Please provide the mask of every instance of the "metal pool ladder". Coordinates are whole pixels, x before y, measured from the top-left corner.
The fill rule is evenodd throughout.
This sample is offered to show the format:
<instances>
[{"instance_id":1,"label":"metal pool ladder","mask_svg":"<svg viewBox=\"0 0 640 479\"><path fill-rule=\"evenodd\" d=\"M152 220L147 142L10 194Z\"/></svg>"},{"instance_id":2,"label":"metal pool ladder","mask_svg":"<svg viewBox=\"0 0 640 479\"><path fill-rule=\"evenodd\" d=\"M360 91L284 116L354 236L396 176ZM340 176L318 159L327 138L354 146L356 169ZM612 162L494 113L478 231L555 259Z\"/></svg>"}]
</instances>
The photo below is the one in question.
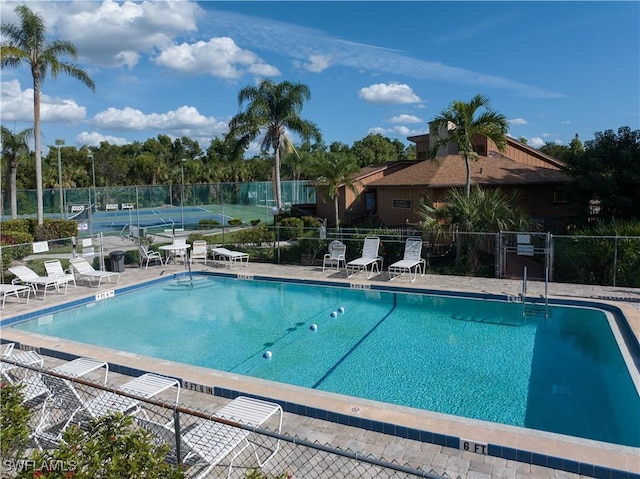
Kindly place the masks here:
<instances>
[{"instance_id":1,"label":"metal pool ladder","mask_svg":"<svg viewBox=\"0 0 640 479\"><path fill-rule=\"evenodd\" d=\"M524 265L523 272L522 292L520 296L522 304L522 309L523 317L530 316L543 316L547 319L549 314L548 293L549 266L545 266L545 277L544 300L544 308L540 308L538 303L531 303L527 308L527 267Z\"/></svg>"}]
</instances>

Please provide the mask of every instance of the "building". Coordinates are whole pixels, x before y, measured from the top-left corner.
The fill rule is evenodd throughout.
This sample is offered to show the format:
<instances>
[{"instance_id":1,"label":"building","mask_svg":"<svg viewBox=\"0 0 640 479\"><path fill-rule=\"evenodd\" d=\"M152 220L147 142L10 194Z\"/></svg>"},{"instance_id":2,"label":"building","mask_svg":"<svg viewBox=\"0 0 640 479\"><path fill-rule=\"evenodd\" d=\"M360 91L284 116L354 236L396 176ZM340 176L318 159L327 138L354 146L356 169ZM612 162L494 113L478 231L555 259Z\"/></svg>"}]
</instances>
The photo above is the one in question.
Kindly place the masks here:
<instances>
[{"instance_id":1,"label":"building","mask_svg":"<svg viewBox=\"0 0 640 479\"><path fill-rule=\"evenodd\" d=\"M363 168L355 179L360 183L358 196L346 189L339 196L339 211L341 222L349 224L368 218L376 223L392 227L420 221L415 207L426 197L437 203L452 188L463 188L466 182L466 171L464 159L452 144L438 152L435 160L429 159L429 134L408 137L416 144L416 162L394 162ZM507 137L507 148L502 154L493 142L480 136L474 140L474 148L478 154L477 161L470 160L472 186L480 186L486 188L499 188L508 196L517 192L521 204L531 216L549 227L575 214L574 208L564 199L561 188L572 179L563 169L563 163L512 138ZM324 202L322 195L317 196L317 215L333 221L333 204Z\"/></svg>"}]
</instances>

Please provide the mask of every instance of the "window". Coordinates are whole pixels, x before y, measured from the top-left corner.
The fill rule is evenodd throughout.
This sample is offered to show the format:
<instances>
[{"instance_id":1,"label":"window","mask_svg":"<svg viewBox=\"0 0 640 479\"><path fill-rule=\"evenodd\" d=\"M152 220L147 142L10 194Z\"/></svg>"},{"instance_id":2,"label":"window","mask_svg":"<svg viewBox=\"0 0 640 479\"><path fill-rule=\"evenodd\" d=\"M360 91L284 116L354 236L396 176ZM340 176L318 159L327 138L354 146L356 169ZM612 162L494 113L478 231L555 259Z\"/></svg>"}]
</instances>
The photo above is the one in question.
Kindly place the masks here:
<instances>
[{"instance_id":1,"label":"window","mask_svg":"<svg viewBox=\"0 0 640 479\"><path fill-rule=\"evenodd\" d=\"M553 206L560 206L568 204L568 200L564 191L560 188L555 188L553 192Z\"/></svg>"},{"instance_id":2,"label":"window","mask_svg":"<svg viewBox=\"0 0 640 479\"><path fill-rule=\"evenodd\" d=\"M394 199L393 202L393 208L411 209L412 207L412 201L408 199Z\"/></svg>"}]
</instances>

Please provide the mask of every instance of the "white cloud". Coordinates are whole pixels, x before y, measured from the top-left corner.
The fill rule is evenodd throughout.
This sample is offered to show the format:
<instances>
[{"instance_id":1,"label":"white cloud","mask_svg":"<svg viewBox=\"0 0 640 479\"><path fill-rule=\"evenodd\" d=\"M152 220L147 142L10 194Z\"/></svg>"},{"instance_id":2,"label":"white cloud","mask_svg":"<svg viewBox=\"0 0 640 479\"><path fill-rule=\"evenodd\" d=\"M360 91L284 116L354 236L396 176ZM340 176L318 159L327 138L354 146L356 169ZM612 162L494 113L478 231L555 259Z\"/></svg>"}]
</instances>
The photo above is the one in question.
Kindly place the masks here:
<instances>
[{"instance_id":1,"label":"white cloud","mask_svg":"<svg viewBox=\"0 0 640 479\"><path fill-rule=\"evenodd\" d=\"M508 120L508 123L511 125L525 125L529 123L524 119L520 118L516 118Z\"/></svg>"},{"instance_id":2,"label":"white cloud","mask_svg":"<svg viewBox=\"0 0 640 479\"><path fill-rule=\"evenodd\" d=\"M187 73L202 73L220 77L234 79L239 78L248 71L265 76L274 76L280 73L278 69L265 63L255 53L239 48L231 38L227 37L212 38L207 42L201 41L191 44L185 43L168 47L155 58L155 62L159 65Z\"/></svg>"},{"instance_id":3,"label":"white cloud","mask_svg":"<svg viewBox=\"0 0 640 479\"><path fill-rule=\"evenodd\" d=\"M331 66L331 60L332 56L330 55L313 54L309 56L309 61L304 63L296 61L294 61L294 65L298 67L302 68L315 73L319 73Z\"/></svg>"},{"instance_id":4,"label":"white cloud","mask_svg":"<svg viewBox=\"0 0 640 479\"><path fill-rule=\"evenodd\" d=\"M418 117L414 115L404 114L400 114L402 115L395 116L389 119L389 122L394 123L420 123L424 121Z\"/></svg>"},{"instance_id":5,"label":"white cloud","mask_svg":"<svg viewBox=\"0 0 640 479\"><path fill-rule=\"evenodd\" d=\"M99 133L95 132L88 132L84 131L76 136L76 143L81 145L94 146L99 146L101 142L107 142L112 145L117 145L121 146L129 143L125 138L112 136L108 135L103 135Z\"/></svg>"},{"instance_id":6,"label":"white cloud","mask_svg":"<svg viewBox=\"0 0 640 479\"><path fill-rule=\"evenodd\" d=\"M98 128L120 131L142 131L146 130L161 131L178 136L200 137L204 135L210 137L216 134L225 134L228 128L228 123L214 118L201 115L195 107L183 106L175 110L164 113L154 113L146 114L139 110L128 107L122 109L110 108L95 115L93 122Z\"/></svg>"},{"instance_id":7,"label":"white cloud","mask_svg":"<svg viewBox=\"0 0 640 479\"><path fill-rule=\"evenodd\" d=\"M33 89L28 89L22 90L19 80L12 80L5 82L0 82L0 109L2 112L2 120L32 122L33 120ZM41 92L41 122L75 122L83 120L86 116L86 108L77 104L74 100L48 96L43 92Z\"/></svg>"},{"instance_id":8,"label":"white cloud","mask_svg":"<svg viewBox=\"0 0 640 479\"><path fill-rule=\"evenodd\" d=\"M405 84L391 83L392 84L379 83L362 88L359 92L359 97L368 102L380 104L397 104L418 103L422 100L413 92L412 88Z\"/></svg>"},{"instance_id":9,"label":"white cloud","mask_svg":"<svg viewBox=\"0 0 640 479\"><path fill-rule=\"evenodd\" d=\"M404 140L407 136L411 136L415 135L424 134L424 130L413 130L403 125L399 125L391 128L375 127L369 129L367 133L377 134L381 134L385 136L389 136L400 137Z\"/></svg>"},{"instance_id":10,"label":"white cloud","mask_svg":"<svg viewBox=\"0 0 640 479\"><path fill-rule=\"evenodd\" d=\"M529 138L527 142L528 145L534 148L538 148L542 147L545 143L545 142L546 141L539 137L532 137L534 138Z\"/></svg>"},{"instance_id":11,"label":"white cloud","mask_svg":"<svg viewBox=\"0 0 640 479\"><path fill-rule=\"evenodd\" d=\"M568 125L572 123L570 120L565 120L560 122L562 123L560 124L567 125Z\"/></svg>"},{"instance_id":12,"label":"white cloud","mask_svg":"<svg viewBox=\"0 0 640 479\"><path fill-rule=\"evenodd\" d=\"M52 32L75 44L84 61L92 65L133 68L141 58L141 54L168 47L176 35L197 31L196 18L204 12L195 2L168 0L160 2L135 2L131 1L117 2L110 0L105 0L96 8L95 2L43 2L44 16L52 26Z\"/></svg>"}]
</instances>

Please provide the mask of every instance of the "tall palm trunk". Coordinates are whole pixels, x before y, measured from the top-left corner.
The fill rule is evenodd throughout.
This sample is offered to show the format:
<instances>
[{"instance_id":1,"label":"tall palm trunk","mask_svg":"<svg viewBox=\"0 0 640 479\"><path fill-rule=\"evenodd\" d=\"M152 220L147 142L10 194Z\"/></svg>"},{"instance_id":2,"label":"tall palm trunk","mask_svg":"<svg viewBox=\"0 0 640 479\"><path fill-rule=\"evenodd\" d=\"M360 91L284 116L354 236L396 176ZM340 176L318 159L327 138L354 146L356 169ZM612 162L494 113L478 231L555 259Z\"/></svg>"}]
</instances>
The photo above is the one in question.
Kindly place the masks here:
<instances>
[{"instance_id":1,"label":"tall palm trunk","mask_svg":"<svg viewBox=\"0 0 640 479\"><path fill-rule=\"evenodd\" d=\"M465 190L465 194L466 198L469 198L470 196L471 176L470 171L470 165L469 158L467 154L464 154L464 157L466 169L466 177Z\"/></svg>"},{"instance_id":2,"label":"tall palm trunk","mask_svg":"<svg viewBox=\"0 0 640 479\"><path fill-rule=\"evenodd\" d=\"M338 198L337 194L334 199L335 219L335 223L337 231L338 230L340 226L339 211L339 207Z\"/></svg>"},{"instance_id":3,"label":"tall palm trunk","mask_svg":"<svg viewBox=\"0 0 640 479\"><path fill-rule=\"evenodd\" d=\"M42 172L42 165L40 141L40 74L36 67L32 68L34 92L34 140L35 158L36 180L37 202L37 221L39 225L43 225L43 195Z\"/></svg>"},{"instance_id":4,"label":"tall palm trunk","mask_svg":"<svg viewBox=\"0 0 640 479\"><path fill-rule=\"evenodd\" d=\"M11 209L11 218L16 220L17 216L17 196L16 192L17 174L17 161L13 160L9 163L10 168L9 177L9 182Z\"/></svg>"},{"instance_id":5,"label":"tall palm trunk","mask_svg":"<svg viewBox=\"0 0 640 479\"><path fill-rule=\"evenodd\" d=\"M274 197L278 211L279 213L282 208L281 190L280 163L280 143L278 140L274 153L274 176L275 176L274 180L275 186L274 193Z\"/></svg>"}]
</instances>

